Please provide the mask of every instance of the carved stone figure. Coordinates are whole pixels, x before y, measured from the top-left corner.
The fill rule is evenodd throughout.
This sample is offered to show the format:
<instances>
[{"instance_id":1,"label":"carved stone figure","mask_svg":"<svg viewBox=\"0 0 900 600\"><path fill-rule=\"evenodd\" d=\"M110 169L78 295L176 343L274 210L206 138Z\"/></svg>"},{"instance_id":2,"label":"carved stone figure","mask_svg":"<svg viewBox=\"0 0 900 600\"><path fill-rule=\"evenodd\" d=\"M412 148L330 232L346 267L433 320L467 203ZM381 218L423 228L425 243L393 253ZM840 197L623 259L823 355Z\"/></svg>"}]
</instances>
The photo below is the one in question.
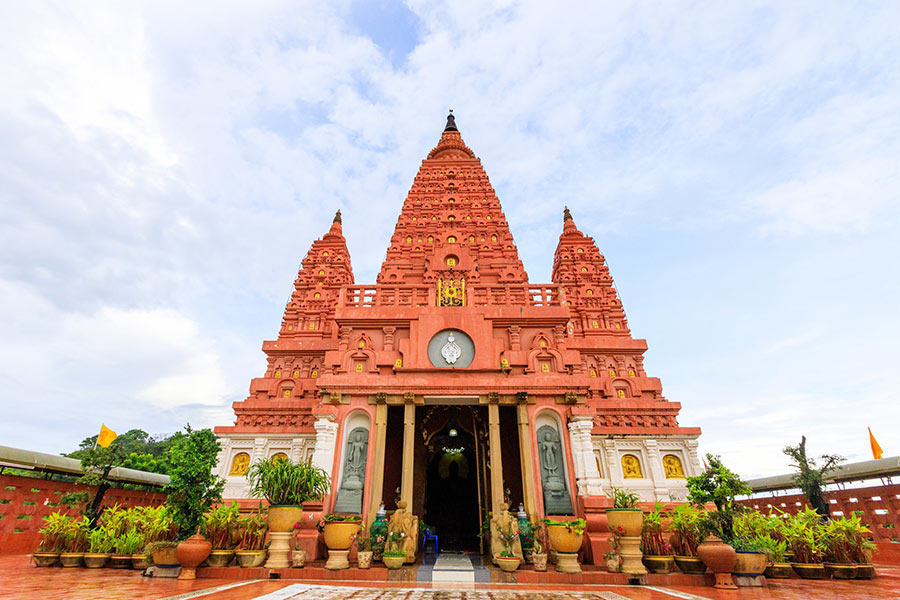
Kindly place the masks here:
<instances>
[{"instance_id":1,"label":"carved stone figure","mask_svg":"<svg viewBox=\"0 0 900 600\"><path fill-rule=\"evenodd\" d=\"M407 503L404 501L398 501L396 510L392 515L389 521L388 530L388 534L402 535L399 547L406 553L406 563L414 562L416 553L418 532L418 517L410 513L406 509Z\"/></svg>"},{"instance_id":2,"label":"carved stone figure","mask_svg":"<svg viewBox=\"0 0 900 600\"><path fill-rule=\"evenodd\" d=\"M509 506L507 503L501 503L499 513L494 515L491 520L491 535L490 544L492 561L504 550L506 546L501 536L501 532L512 532L515 536L512 545L512 550L516 556L523 558L524 556L522 551L521 544L518 534L518 519L509 513Z\"/></svg>"},{"instance_id":3,"label":"carved stone figure","mask_svg":"<svg viewBox=\"0 0 900 600\"><path fill-rule=\"evenodd\" d=\"M544 425L539 428L537 433L538 443L538 452L541 471L541 480L543 492L545 509L547 514L567 515L572 513L572 504L570 495L566 484L564 470L562 466L563 454L560 440L557 430L549 425Z\"/></svg>"},{"instance_id":4,"label":"carved stone figure","mask_svg":"<svg viewBox=\"0 0 900 600\"><path fill-rule=\"evenodd\" d=\"M366 464L368 440L368 430L364 427L357 427L351 431L348 436L343 469L342 483L338 490L334 513L360 513L362 509L362 504Z\"/></svg>"}]
</instances>

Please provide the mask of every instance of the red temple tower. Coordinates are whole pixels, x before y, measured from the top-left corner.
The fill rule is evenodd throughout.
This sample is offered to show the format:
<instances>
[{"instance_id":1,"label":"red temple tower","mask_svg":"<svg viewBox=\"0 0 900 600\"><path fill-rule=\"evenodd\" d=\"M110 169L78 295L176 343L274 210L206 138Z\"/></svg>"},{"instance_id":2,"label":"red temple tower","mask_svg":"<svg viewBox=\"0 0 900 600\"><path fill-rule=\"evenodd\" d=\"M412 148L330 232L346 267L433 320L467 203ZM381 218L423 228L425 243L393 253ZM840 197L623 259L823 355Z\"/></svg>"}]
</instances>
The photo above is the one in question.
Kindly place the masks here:
<instances>
[{"instance_id":1,"label":"red temple tower","mask_svg":"<svg viewBox=\"0 0 900 600\"><path fill-rule=\"evenodd\" d=\"M604 258L591 238L580 232L567 208L555 254L551 284L530 284L499 202L479 159L464 143L451 113L440 140L421 165L403 207L375 285L355 285L339 211L331 228L304 257L277 339L262 344L268 363L264 376L251 381L249 398L234 404L236 424L215 428L222 444L218 472L227 479L225 498L246 498L245 470L251 462L281 454L294 461L313 461L332 477L332 492L316 510L362 514L369 522L382 502L390 511L401 499L454 547L476 548L479 525L487 511L497 514L503 501L522 506L532 518L548 515L587 515L593 544L602 537L597 516L607 505L611 487L627 487L647 502L685 500L685 477L701 472L696 447L700 429L681 427L676 420L681 405L664 399L659 379L647 376L642 365L646 341L633 339Z\"/></svg>"}]
</instances>

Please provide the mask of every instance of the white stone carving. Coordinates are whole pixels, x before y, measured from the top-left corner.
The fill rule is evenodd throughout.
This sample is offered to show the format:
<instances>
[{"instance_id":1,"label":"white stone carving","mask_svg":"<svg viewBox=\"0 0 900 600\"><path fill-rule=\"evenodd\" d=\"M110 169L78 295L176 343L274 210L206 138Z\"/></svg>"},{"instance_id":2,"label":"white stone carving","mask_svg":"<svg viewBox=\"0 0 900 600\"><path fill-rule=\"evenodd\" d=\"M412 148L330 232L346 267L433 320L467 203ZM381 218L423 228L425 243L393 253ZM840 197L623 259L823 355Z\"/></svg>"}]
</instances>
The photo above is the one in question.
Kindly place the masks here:
<instances>
[{"instance_id":1,"label":"white stone carving","mask_svg":"<svg viewBox=\"0 0 900 600\"><path fill-rule=\"evenodd\" d=\"M573 416L568 424L575 470L578 494L583 495L601 495L603 491L600 475L594 457L594 450L591 435L593 424L591 416Z\"/></svg>"},{"instance_id":2,"label":"white stone carving","mask_svg":"<svg viewBox=\"0 0 900 600\"><path fill-rule=\"evenodd\" d=\"M456 344L455 339L452 332L448 336L448 340L441 349L441 355L448 364L451 365L455 364L462 354L462 350L458 344Z\"/></svg>"},{"instance_id":3,"label":"white stone carving","mask_svg":"<svg viewBox=\"0 0 900 600\"><path fill-rule=\"evenodd\" d=\"M336 441L336 435L338 428L338 424L332 420L327 418L320 418L313 424L316 431L315 448L313 454L312 463L321 468L331 477L332 470L333 466Z\"/></svg>"}]
</instances>

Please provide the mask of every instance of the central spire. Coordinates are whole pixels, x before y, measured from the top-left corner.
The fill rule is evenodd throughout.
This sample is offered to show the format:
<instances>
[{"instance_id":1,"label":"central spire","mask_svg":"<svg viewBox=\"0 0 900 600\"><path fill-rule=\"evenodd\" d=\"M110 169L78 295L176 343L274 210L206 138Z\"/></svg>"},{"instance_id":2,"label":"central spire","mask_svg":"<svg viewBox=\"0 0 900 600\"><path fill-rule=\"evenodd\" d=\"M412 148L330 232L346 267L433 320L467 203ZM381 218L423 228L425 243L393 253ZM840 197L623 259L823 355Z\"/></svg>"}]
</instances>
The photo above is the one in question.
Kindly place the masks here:
<instances>
[{"instance_id":1,"label":"central spire","mask_svg":"<svg viewBox=\"0 0 900 600\"><path fill-rule=\"evenodd\" d=\"M455 118L453 114L453 110L450 108L446 124L444 131L446 132L449 131L459 132L455 122Z\"/></svg>"}]
</instances>

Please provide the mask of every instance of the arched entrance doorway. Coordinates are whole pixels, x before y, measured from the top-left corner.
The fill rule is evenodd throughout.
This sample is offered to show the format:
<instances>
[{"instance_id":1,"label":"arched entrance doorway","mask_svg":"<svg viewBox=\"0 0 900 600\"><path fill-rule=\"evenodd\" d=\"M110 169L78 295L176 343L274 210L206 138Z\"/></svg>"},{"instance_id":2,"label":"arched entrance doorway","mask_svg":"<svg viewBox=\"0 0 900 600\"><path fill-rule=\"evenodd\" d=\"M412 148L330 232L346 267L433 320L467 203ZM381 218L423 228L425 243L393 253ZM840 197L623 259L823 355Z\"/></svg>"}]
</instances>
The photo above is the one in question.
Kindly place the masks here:
<instances>
[{"instance_id":1,"label":"arched entrance doorway","mask_svg":"<svg viewBox=\"0 0 900 600\"><path fill-rule=\"evenodd\" d=\"M428 440L427 450L424 521L438 533L442 551L479 551L478 533L480 525L479 480L479 465L475 437L452 419Z\"/></svg>"}]
</instances>

